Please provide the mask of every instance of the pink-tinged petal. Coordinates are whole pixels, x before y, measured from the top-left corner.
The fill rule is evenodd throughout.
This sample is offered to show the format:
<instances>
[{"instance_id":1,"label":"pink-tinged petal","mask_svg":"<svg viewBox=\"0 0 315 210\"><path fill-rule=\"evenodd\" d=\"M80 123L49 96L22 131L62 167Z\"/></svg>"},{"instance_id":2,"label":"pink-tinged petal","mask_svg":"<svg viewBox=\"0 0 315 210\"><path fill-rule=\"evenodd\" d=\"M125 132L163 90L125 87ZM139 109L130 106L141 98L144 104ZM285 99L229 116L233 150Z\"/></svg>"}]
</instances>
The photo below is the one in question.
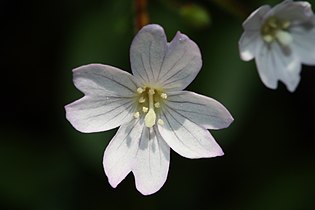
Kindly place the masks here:
<instances>
[{"instance_id":1,"label":"pink-tinged petal","mask_svg":"<svg viewBox=\"0 0 315 210\"><path fill-rule=\"evenodd\" d=\"M262 39L260 33L260 31L256 30L252 30L250 31L245 31L242 35L239 41L239 46L240 56L242 60L247 61L252 60L255 56L256 51L257 53L257 48L259 48L262 43Z\"/></svg>"},{"instance_id":2,"label":"pink-tinged petal","mask_svg":"<svg viewBox=\"0 0 315 210\"><path fill-rule=\"evenodd\" d=\"M104 170L108 178L109 183L115 188L128 174L131 170L135 162L136 158L136 154L139 148L139 143L143 129L143 123L139 120L135 120L130 123L122 125L119 129L116 134L110 142L105 151L103 161Z\"/></svg>"},{"instance_id":3,"label":"pink-tinged petal","mask_svg":"<svg viewBox=\"0 0 315 210\"><path fill-rule=\"evenodd\" d=\"M145 85L149 83L151 84L157 81L159 71L162 65L163 61L167 48L167 40L163 29L161 26L154 24L148 25L143 27L137 34L134 39L131 45L130 53L130 57L131 67L133 74L139 81Z\"/></svg>"},{"instance_id":4,"label":"pink-tinged petal","mask_svg":"<svg viewBox=\"0 0 315 210\"><path fill-rule=\"evenodd\" d=\"M132 113L134 109L133 102L133 98L137 87L132 79L132 75L128 73L110 66L96 64L92 64L77 68L73 72L75 86L85 94L84 97L72 103L65 106L66 113L66 117L75 128L79 131L86 133L103 131L111 129L131 120L132 118Z\"/></svg>"},{"instance_id":5,"label":"pink-tinged petal","mask_svg":"<svg viewBox=\"0 0 315 210\"><path fill-rule=\"evenodd\" d=\"M65 106L66 113L66 117L73 127L79 131L84 133L88 133L104 131L112 129L117 127L124 123L129 122L133 118L132 114L134 111L134 106L133 101L129 98L125 98L108 96L104 97L90 96L86 96L72 103Z\"/></svg>"},{"instance_id":6,"label":"pink-tinged petal","mask_svg":"<svg viewBox=\"0 0 315 210\"><path fill-rule=\"evenodd\" d=\"M304 1L297 1L295 2L291 0L285 0L279 4L272 8L272 9L268 15L274 15L279 18L291 22L291 24L299 24L304 22L308 20L313 14L311 7L311 6L308 2Z\"/></svg>"},{"instance_id":7,"label":"pink-tinged petal","mask_svg":"<svg viewBox=\"0 0 315 210\"><path fill-rule=\"evenodd\" d=\"M167 90L181 90L188 86L196 76L200 69L202 64L200 51L197 45L185 35L178 32L172 41L168 44L163 28L158 25L147 25L140 30L134 39L131 46L130 56L132 72L143 85L150 85L162 87Z\"/></svg>"},{"instance_id":8,"label":"pink-tinged petal","mask_svg":"<svg viewBox=\"0 0 315 210\"><path fill-rule=\"evenodd\" d=\"M242 25L245 31L260 31L261 26L266 17L266 14L270 11L271 7L268 5L264 5L260 7L253 12L251 14L243 23Z\"/></svg>"},{"instance_id":9,"label":"pink-tinged petal","mask_svg":"<svg viewBox=\"0 0 315 210\"><path fill-rule=\"evenodd\" d=\"M167 51L163 61L163 64L160 70L159 75L159 81L162 87L167 91L182 90L188 86L194 79L200 70L202 65L201 54L199 49L197 45L185 35L179 32L178 31L173 40L169 43Z\"/></svg>"},{"instance_id":10,"label":"pink-tinged petal","mask_svg":"<svg viewBox=\"0 0 315 210\"><path fill-rule=\"evenodd\" d=\"M180 91L178 92L174 92L168 95L168 99L166 105L169 110L173 113L177 113L187 119L207 129L218 129L225 128L229 126L233 120L233 118L229 112L222 104L215 100L211 98L191 92L187 91Z\"/></svg>"},{"instance_id":11,"label":"pink-tinged petal","mask_svg":"<svg viewBox=\"0 0 315 210\"><path fill-rule=\"evenodd\" d=\"M315 65L315 44L314 46L315 40L315 21L313 22L309 22L308 24L297 27L292 28L290 32L293 38L293 48L292 48L301 61L303 63L309 65Z\"/></svg>"},{"instance_id":12,"label":"pink-tinged petal","mask_svg":"<svg viewBox=\"0 0 315 210\"><path fill-rule=\"evenodd\" d=\"M158 132L155 126L152 129L144 128L140 141L139 146L137 153L136 162L132 170L135 177L136 187L142 194L147 195L152 194L158 191L164 184L167 178L169 168L170 158L170 148L165 142Z\"/></svg>"},{"instance_id":13,"label":"pink-tinged petal","mask_svg":"<svg viewBox=\"0 0 315 210\"><path fill-rule=\"evenodd\" d=\"M244 29L244 31L239 41L239 46L240 56L242 60L247 61L251 60L255 57L255 53L262 43L261 32L261 27L266 17L266 15L270 10L270 6L268 5L264 5L255 10L243 23L242 25Z\"/></svg>"},{"instance_id":14,"label":"pink-tinged petal","mask_svg":"<svg viewBox=\"0 0 315 210\"><path fill-rule=\"evenodd\" d=\"M86 95L107 96L114 96L129 97L134 95L138 86L134 81L133 76L127 72L111 66L99 64L90 64L83 66L79 67L73 70L73 81L76 87L80 90Z\"/></svg>"},{"instance_id":15,"label":"pink-tinged petal","mask_svg":"<svg viewBox=\"0 0 315 210\"><path fill-rule=\"evenodd\" d=\"M296 88L300 80L300 75L301 65L299 60L292 51L288 48L281 48L278 43L273 42L269 45L266 44L262 46L257 54L256 59L256 63L259 74L264 84L268 87L272 89L276 89L278 80L282 81L286 86L289 91L293 92Z\"/></svg>"},{"instance_id":16,"label":"pink-tinged petal","mask_svg":"<svg viewBox=\"0 0 315 210\"><path fill-rule=\"evenodd\" d=\"M158 125L159 132L168 145L176 152L182 156L188 158L202 158L220 156L224 154L222 150L211 135L208 130L187 119L183 116L177 113L170 110L165 109L161 115L161 119L164 121L164 125Z\"/></svg>"}]
</instances>

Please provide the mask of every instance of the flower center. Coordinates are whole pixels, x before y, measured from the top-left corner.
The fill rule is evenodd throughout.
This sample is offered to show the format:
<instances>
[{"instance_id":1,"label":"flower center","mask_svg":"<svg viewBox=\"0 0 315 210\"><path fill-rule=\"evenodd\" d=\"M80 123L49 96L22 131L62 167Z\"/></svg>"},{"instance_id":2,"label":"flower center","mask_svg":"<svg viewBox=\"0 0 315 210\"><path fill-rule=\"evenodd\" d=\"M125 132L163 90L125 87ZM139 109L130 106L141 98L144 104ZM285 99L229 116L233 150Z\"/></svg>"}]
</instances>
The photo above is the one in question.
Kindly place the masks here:
<instances>
[{"instance_id":1,"label":"flower center","mask_svg":"<svg viewBox=\"0 0 315 210\"><path fill-rule=\"evenodd\" d=\"M291 23L289 21L283 20L282 20L274 16L272 16L268 18L262 26L261 30L261 34L265 42L270 43L276 40L282 45L285 46L289 45L292 41L292 37L288 31L288 27L289 28Z\"/></svg>"},{"instance_id":2,"label":"flower center","mask_svg":"<svg viewBox=\"0 0 315 210\"><path fill-rule=\"evenodd\" d=\"M157 114L160 110L164 103L167 98L167 94L165 93L161 90L156 88L148 87L140 87L137 89L136 102L137 106L137 110L134 114L134 118L138 118L143 114L145 115L144 120L145 126L149 128L153 127L156 123L162 125L164 124L163 120L159 119L157 121Z\"/></svg>"}]
</instances>

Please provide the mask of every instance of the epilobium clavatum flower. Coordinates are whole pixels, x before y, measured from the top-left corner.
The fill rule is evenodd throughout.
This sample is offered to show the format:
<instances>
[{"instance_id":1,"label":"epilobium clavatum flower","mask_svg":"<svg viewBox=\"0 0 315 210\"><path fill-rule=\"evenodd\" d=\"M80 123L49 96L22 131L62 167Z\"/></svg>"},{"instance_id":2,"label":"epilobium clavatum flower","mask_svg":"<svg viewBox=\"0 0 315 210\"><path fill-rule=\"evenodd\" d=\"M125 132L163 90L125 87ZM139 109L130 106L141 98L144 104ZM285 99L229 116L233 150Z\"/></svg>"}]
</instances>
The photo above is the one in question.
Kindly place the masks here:
<instances>
[{"instance_id":1,"label":"epilobium clavatum flower","mask_svg":"<svg viewBox=\"0 0 315 210\"><path fill-rule=\"evenodd\" d=\"M147 25L140 30L133 40L130 51L131 66L133 75L127 72L111 66L99 64L92 64L79 67L73 70L73 80L76 87L86 95L82 98L65 106L67 119L79 131L86 133L104 131L121 126L105 150L103 162L105 172L112 187L116 187L131 171L134 175L137 189L144 195L152 194L160 189L166 181L170 162L170 148L182 156L189 158L202 158L220 156L224 153L207 129L220 129L229 126L233 119L227 109L221 104L215 100L183 89L189 85L198 73L202 65L201 55L198 46L185 35L178 32L172 41L168 44L163 28L158 25Z\"/></svg>"},{"instance_id":2,"label":"epilobium clavatum flower","mask_svg":"<svg viewBox=\"0 0 315 210\"><path fill-rule=\"evenodd\" d=\"M276 89L278 80L282 81L286 86L289 91L293 92L296 88L300 80L301 63L309 65L315 65L315 17L308 2L300 1L295 2L290 0L286 0L272 8L268 5L262 6L252 13L243 23L244 32L241 37L239 43L240 53L241 57L245 62L255 58L257 68L261 79L266 86L272 89Z\"/></svg>"}]
</instances>

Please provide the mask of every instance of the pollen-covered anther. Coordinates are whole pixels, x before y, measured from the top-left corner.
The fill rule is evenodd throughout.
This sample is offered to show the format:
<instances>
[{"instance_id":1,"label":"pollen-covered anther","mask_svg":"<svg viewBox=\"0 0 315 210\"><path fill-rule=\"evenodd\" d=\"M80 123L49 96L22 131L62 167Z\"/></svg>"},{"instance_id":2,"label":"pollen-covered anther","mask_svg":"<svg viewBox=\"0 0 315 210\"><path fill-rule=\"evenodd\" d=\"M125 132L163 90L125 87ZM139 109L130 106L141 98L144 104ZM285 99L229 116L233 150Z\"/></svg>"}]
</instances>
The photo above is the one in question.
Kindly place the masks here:
<instances>
[{"instance_id":1,"label":"pollen-covered anther","mask_svg":"<svg viewBox=\"0 0 315 210\"><path fill-rule=\"evenodd\" d=\"M164 125L164 121L162 119L158 119L157 123L162 126Z\"/></svg>"},{"instance_id":2,"label":"pollen-covered anther","mask_svg":"<svg viewBox=\"0 0 315 210\"><path fill-rule=\"evenodd\" d=\"M160 103L158 102L157 101L154 105L155 108L160 108Z\"/></svg>"},{"instance_id":3,"label":"pollen-covered anther","mask_svg":"<svg viewBox=\"0 0 315 210\"><path fill-rule=\"evenodd\" d=\"M273 36L269 35L264 35L263 37L264 41L268 42L266 43L270 43L274 40Z\"/></svg>"},{"instance_id":4,"label":"pollen-covered anther","mask_svg":"<svg viewBox=\"0 0 315 210\"><path fill-rule=\"evenodd\" d=\"M165 93L161 93L160 95L162 99L167 99L167 94Z\"/></svg>"},{"instance_id":5,"label":"pollen-covered anther","mask_svg":"<svg viewBox=\"0 0 315 210\"><path fill-rule=\"evenodd\" d=\"M144 92L144 89L140 87L138 89L137 87L137 92L140 94Z\"/></svg>"},{"instance_id":6,"label":"pollen-covered anther","mask_svg":"<svg viewBox=\"0 0 315 210\"><path fill-rule=\"evenodd\" d=\"M141 96L138 101L140 103L144 103L145 102L145 98Z\"/></svg>"},{"instance_id":7,"label":"pollen-covered anther","mask_svg":"<svg viewBox=\"0 0 315 210\"><path fill-rule=\"evenodd\" d=\"M142 107L142 110L144 113L148 112L148 107Z\"/></svg>"},{"instance_id":8,"label":"pollen-covered anther","mask_svg":"<svg viewBox=\"0 0 315 210\"><path fill-rule=\"evenodd\" d=\"M283 21L282 26L283 29L286 29L290 27L291 23L290 21Z\"/></svg>"},{"instance_id":9,"label":"pollen-covered anther","mask_svg":"<svg viewBox=\"0 0 315 210\"><path fill-rule=\"evenodd\" d=\"M138 112L136 112L133 114L134 118L138 119L140 117L140 113Z\"/></svg>"}]
</instances>

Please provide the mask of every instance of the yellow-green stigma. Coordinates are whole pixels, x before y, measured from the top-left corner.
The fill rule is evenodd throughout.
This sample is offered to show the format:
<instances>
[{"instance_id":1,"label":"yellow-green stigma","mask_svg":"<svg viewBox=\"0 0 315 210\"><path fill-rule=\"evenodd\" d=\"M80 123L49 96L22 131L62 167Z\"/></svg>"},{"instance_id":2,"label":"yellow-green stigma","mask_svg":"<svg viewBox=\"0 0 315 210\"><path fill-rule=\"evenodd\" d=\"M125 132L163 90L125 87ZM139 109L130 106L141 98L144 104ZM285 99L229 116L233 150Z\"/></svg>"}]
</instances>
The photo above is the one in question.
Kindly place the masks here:
<instances>
[{"instance_id":1,"label":"yellow-green stigma","mask_svg":"<svg viewBox=\"0 0 315 210\"><path fill-rule=\"evenodd\" d=\"M271 16L266 20L261 29L261 34L265 42L270 43L276 40L282 45L285 46L289 45L292 41L292 37L288 31L288 27L289 28L291 23L289 21L283 20L280 19L274 16Z\"/></svg>"},{"instance_id":2,"label":"yellow-green stigma","mask_svg":"<svg viewBox=\"0 0 315 210\"><path fill-rule=\"evenodd\" d=\"M137 105L137 110L134 114L134 118L138 118L142 115L140 114L144 114L144 123L146 127L150 128L154 126L157 122L160 126L164 124L163 120L159 119L157 119L157 114L160 110L164 103L167 98L167 94L160 89L156 88L148 87L138 87L137 90L136 98L135 98Z\"/></svg>"}]
</instances>

